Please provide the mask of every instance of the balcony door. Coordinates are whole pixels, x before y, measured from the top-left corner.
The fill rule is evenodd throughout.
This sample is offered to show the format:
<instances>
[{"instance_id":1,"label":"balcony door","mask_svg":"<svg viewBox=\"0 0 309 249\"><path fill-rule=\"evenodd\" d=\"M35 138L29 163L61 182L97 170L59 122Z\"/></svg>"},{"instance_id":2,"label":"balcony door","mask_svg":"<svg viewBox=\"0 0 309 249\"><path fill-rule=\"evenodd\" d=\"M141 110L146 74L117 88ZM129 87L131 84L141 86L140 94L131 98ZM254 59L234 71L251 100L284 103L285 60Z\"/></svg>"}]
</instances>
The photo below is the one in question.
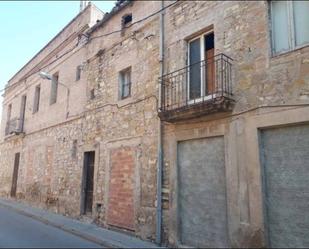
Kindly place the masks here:
<instances>
[{"instance_id":1,"label":"balcony door","mask_svg":"<svg viewBox=\"0 0 309 249\"><path fill-rule=\"evenodd\" d=\"M201 98L210 94L214 93L215 87L215 72L214 49L214 34L211 30L211 32L205 33L200 36L196 37L189 41L188 52L188 64L189 68L188 81L188 96L189 100L197 100Z\"/></svg>"}]
</instances>

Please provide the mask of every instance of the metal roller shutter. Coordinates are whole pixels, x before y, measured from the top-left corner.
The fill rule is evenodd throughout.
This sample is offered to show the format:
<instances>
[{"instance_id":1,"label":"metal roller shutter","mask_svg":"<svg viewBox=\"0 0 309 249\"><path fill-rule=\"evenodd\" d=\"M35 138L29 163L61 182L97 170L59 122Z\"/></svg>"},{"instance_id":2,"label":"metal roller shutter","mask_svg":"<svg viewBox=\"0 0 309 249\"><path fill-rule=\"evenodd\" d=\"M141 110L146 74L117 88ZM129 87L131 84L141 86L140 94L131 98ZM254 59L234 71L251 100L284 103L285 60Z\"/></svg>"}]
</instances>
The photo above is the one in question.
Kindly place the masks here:
<instances>
[{"instance_id":1,"label":"metal roller shutter","mask_svg":"<svg viewBox=\"0 0 309 249\"><path fill-rule=\"evenodd\" d=\"M228 247L227 233L226 188L225 168L224 145L224 141L223 137L215 137L213 138L199 139L179 142L178 147L179 186L179 204L180 230L181 242L185 245L197 247Z\"/></svg>"},{"instance_id":2,"label":"metal roller shutter","mask_svg":"<svg viewBox=\"0 0 309 249\"><path fill-rule=\"evenodd\" d=\"M261 156L263 169L264 193L265 221L268 238L268 246L273 247L309 247L309 151L309 125L270 129L261 131L260 138Z\"/></svg>"}]
</instances>

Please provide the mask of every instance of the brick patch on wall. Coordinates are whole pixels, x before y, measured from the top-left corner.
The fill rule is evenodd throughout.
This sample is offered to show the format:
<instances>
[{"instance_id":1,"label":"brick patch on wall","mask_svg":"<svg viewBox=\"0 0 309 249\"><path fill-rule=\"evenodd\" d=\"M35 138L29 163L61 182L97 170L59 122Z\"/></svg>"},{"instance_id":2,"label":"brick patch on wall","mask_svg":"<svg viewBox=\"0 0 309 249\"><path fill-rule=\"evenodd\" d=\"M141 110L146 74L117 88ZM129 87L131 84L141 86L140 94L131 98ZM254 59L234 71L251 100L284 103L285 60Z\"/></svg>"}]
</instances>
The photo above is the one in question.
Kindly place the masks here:
<instances>
[{"instance_id":1,"label":"brick patch on wall","mask_svg":"<svg viewBox=\"0 0 309 249\"><path fill-rule=\"evenodd\" d=\"M126 148L115 149L111 151L111 164L109 186L109 201L107 215L107 223L114 226L131 230L135 230L134 222L135 218L134 207L134 173L135 159L134 152L133 148L125 147Z\"/></svg>"}]
</instances>

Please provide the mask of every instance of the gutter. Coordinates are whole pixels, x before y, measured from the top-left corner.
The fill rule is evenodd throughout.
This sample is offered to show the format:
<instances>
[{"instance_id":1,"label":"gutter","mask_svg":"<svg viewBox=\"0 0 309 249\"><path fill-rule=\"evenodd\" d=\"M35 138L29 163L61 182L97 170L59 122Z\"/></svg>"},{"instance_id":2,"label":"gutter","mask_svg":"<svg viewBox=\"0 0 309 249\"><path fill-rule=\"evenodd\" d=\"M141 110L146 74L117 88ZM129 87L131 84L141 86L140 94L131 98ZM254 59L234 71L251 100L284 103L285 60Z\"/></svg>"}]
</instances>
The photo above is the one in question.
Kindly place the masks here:
<instances>
[{"instance_id":1,"label":"gutter","mask_svg":"<svg viewBox=\"0 0 309 249\"><path fill-rule=\"evenodd\" d=\"M158 140L157 171L157 198L156 221L156 243L161 246L162 240L162 189L163 155L163 127L164 129L163 124L160 118L159 117L158 130ZM159 46L160 54L159 60L160 66L160 81L161 79L164 73L164 10L163 12L164 6L164 0L161 0L161 10L162 10L160 14L160 42ZM161 103L162 93L162 91L161 82L160 82L159 91L159 104Z\"/></svg>"}]
</instances>

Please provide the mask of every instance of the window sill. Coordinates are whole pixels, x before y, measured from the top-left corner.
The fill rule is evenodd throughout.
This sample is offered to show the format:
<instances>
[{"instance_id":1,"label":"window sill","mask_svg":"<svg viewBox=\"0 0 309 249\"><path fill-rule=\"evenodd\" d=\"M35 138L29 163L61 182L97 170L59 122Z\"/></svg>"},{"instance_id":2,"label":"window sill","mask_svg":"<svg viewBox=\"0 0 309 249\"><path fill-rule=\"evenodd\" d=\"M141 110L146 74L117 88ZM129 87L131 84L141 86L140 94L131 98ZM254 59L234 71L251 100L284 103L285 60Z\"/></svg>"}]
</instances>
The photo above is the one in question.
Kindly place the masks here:
<instances>
[{"instance_id":1,"label":"window sill","mask_svg":"<svg viewBox=\"0 0 309 249\"><path fill-rule=\"evenodd\" d=\"M295 48L296 49L291 50L278 53L274 54L271 55L271 59L276 59L276 58L290 55L291 53L298 52L300 50L307 48L309 48L309 43L306 44Z\"/></svg>"},{"instance_id":2,"label":"window sill","mask_svg":"<svg viewBox=\"0 0 309 249\"><path fill-rule=\"evenodd\" d=\"M131 97L131 95L127 95L129 96L122 97L118 100L121 100L119 101L127 99Z\"/></svg>"},{"instance_id":3,"label":"window sill","mask_svg":"<svg viewBox=\"0 0 309 249\"><path fill-rule=\"evenodd\" d=\"M131 96L131 95L127 97L122 99L118 99L117 103L119 107L121 107L129 104L134 101L132 97Z\"/></svg>"},{"instance_id":4,"label":"window sill","mask_svg":"<svg viewBox=\"0 0 309 249\"><path fill-rule=\"evenodd\" d=\"M16 133L12 133L4 136L4 140L10 140L10 139L15 137L20 138L25 136L25 132L23 131L24 132Z\"/></svg>"}]
</instances>

